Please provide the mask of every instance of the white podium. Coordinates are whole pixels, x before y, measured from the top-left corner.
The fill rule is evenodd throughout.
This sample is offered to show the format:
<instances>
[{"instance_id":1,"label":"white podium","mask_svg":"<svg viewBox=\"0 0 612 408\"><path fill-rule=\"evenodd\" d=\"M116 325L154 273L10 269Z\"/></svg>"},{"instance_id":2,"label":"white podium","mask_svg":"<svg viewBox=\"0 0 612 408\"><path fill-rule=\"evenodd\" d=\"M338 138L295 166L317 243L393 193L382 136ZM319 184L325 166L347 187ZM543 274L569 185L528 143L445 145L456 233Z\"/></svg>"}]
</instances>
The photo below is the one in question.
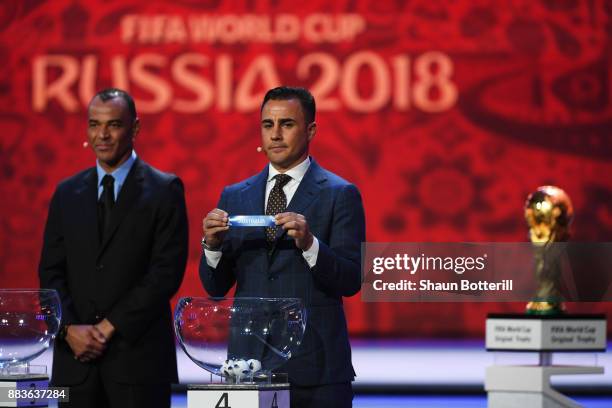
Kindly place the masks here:
<instances>
[{"instance_id":1,"label":"white podium","mask_svg":"<svg viewBox=\"0 0 612 408\"><path fill-rule=\"evenodd\" d=\"M217 384L189 385L187 392L187 408L289 408L290 404L289 383L279 384L235 384L219 383Z\"/></svg>"},{"instance_id":2,"label":"white podium","mask_svg":"<svg viewBox=\"0 0 612 408\"><path fill-rule=\"evenodd\" d=\"M488 394L488 408L559 408L564 407L579 408L579 404L563 395L551 387L550 378L554 375L598 374L604 373L603 367L593 366L562 366L553 364L552 357L554 352L606 352L606 319L604 315L568 315L546 316L524 315L489 315L486 324L486 347L488 351L519 352L538 352L539 363L535 365L497 365L487 368L485 379L485 389Z\"/></svg>"},{"instance_id":3,"label":"white podium","mask_svg":"<svg viewBox=\"0 0 612 408\"><path fill-rule=\"evenodd\" d=\"M46 372L46 366L24 364L6 369L6 373L0 373L0 407L44 407L48 406L49 400L45 395L48 388L49 378ZM19 393L21 398L9 397L9 390Z\"/></svg>"}]
</instances>

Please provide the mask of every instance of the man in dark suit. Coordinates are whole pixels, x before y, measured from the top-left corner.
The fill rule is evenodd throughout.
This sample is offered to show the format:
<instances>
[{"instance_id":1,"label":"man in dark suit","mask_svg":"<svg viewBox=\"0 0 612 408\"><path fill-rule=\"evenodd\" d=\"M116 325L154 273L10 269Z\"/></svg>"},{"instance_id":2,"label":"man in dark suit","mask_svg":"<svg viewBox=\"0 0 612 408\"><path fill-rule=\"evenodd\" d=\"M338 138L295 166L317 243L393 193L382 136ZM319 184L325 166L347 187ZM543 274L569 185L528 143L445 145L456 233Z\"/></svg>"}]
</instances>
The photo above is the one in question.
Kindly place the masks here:
<instances>
[{"instance_id":1,"label":"man in dark suit","mask_svg":"<svg viewBox=\"0 0 612 408\"><path fill-rule=\"evenodd\" d=\"M224 189L217 208L209 212L203 222L203 254L200 265L200 277L207 292L213 296L224 296L236 283L236 297L299 297L305 302L308 317L305 335L302 344L286 365L277 371L290 373L291 407L350 407L353 395L351 385L354 375L342 297L355 295L360 289L360 245L365 239L365 219L360 194L355 186L321 167L308 155L309 145L316 132L314 97L303 88L278 87L269 91L264 98L261 111L262 147L270 162L262 172L248 179ZM277 228L233 228L228 226L228 215L260 215L264 213L275 216Z\"/></svg>"},{"instance_id":2,"label":"man in dark suit","mask_svg":"<svg viewBox=\"0 0 612 408\"><path fill-rule=\"evenodd\" d=\"M186 264L188 245L188 229L183 184L176 176L160 172L137 157L132 145L140 127L133 99L126 92L116 89L108 89L98 93L91 101L88 110L88 142L97 157L97 165L62 181L58 186L51 200L39 268L41 287L57 289L62 303L62 326L54 347L52 382L55 386L70 386L70 407L170 407L170 384L177 381L176 355L169 301L181 284Z\"/></svg>"}]
</instances>

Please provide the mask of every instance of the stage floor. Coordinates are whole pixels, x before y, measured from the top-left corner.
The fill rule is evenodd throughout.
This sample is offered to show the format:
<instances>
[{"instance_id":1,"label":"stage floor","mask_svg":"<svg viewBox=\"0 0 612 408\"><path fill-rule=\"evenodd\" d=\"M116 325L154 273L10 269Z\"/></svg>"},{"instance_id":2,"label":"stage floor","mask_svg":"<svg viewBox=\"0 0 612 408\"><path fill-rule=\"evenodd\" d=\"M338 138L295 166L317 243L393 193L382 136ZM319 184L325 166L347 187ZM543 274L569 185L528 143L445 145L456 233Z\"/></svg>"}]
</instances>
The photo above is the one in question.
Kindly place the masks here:
<instances>
[{"instance_id":1,"label":"stage floor","mask_svg":"<svg viewBox=\"0 0 612 408\"><path fill-rule=\"evenodd\" d=\"M426 340L356 340L351 342L354 368L357 374L354 384L357 393L375 393L391 391L395 394L460 394L482 392L486 368L493 365L538 365L538 353L494 353L486 351L482 340L433 340ZM552 385L564 390L612 395L612 353L554 353L553 363L557 365L572 365L603 366L605 371L603 375L574 375L553 377ZM192 362L181 350L177 350L180 384L199 383L210 381L210 376Z\"/></svg>"},{"instance_id":2,"label":"stage floor","mask_svg":"<svg viewBox=\"0 0 612 408\"><path fill-rule=\"evenodd\" d=\"M353 405L354 408L393 408L397 407L432 408L452 407L471 408L487 408L486 395L480 395L475 396L453 395L438 396L434 395L402 396L367 395L357 395L354 400ZM571 397L586 408L608 408L612 407L612 396L604 396L600 397L590 396L579 396L575 397ZM182 394L174 394L172 401L172 408L187 408L186 395Z\"/></svg>"},{"instance_id":3,"label":"stage floor","mask_svg":"<svg viewBox=\"0 0 612 408\"><path fill-rule=\"evenodd\" d=\"M393 408L397 407L432 408L452 407L471 408L486 408L487 404L485 395L466 396L464 395L446 395L442 396L436 395L396 396L374 395L356 395L353 404L353 408ZM612 396L569 396L571 397L586 408L608 408L612 407ZM174 393L172 399L172 408L186 408L187 404L186 393ZM57 408L57 404L53 403L48 407Z\"/></svg>"},{"instance_id":4,"label":"stage floor","mask_svg":"<svg viewBox=\"0 0 612 408\"><path fill-rule=\"evenodd\" d=\"M472 408L482 408L487 406L486 396L481 396L395 396L391 397L387 396L357 396L354 401L353 408L373 408L402 407L429 408L453 407ZM612 406L612 397L574 397L573 399L587 408L603 408Z\"/></svg>"},{"instance_id":5,"label":"stage floor","mask_svg":"<svg viewBox=\"0 0 612 408\"><path fill-rule=\"evenodd\" d=\"M484 342L479 340L454 340L399 341L361 340L352 342L353 361L357 375L354 385L356 395L353 406L357 408L416 407L420 408L457 407L486 407L487 402L483 387L486 367L496 364L534 364L537 360L537 353L489 353L484 350ZM555 355L554 364L587 365L603 366L606 372L601 375L574 375L555 379L552 384L560 391L574 399L587 408L612 408L612 353L568 353ZM188 359L182 350L177 349L178 366L181 386L191 383L204 383L210 380L210 376ZM172 407L183 408L187 406L185 391L179 389L173 394ZM47 351L32 363L51 366L51 352ZM398 369L389 370L390 366Z\"/></svg>"}]
</instances>

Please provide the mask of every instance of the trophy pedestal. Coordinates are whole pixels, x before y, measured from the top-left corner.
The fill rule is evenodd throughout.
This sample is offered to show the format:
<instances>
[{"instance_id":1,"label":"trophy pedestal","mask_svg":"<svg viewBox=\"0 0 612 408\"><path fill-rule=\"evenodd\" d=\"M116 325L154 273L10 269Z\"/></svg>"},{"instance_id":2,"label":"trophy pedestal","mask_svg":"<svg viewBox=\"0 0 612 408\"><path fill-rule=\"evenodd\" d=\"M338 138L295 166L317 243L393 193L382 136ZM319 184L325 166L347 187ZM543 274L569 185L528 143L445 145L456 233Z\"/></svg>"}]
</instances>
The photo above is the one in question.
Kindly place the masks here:
<instances>
[{"instance_id":1,"label":"trophy pedestal","mask_svg":"<svg viewBox=\"0 0 612 408\"><path fill-rule=\"evenodd\" d=\"M44 407L48 406L48 398L35 398L36 394L45 395L39 391L48 389L49 378L46 373L46 367L42 366L21 366L7 369L5 373L0 371L0 407ZM19 393L19 398L9 398L9 390ZM44 369L45 373L35 373L37 368ZM27 396L31 390L32 399Z\"/></svg>"},{"instance_id":2,"label":"trophy pedestal","mask_svg":"<svg viewBox=\"0 0 612 408\"><path fill-rule=\"evenodd\" d=\"M289 383L257 384L240 384L220 383L218 384L189 385L187 393L187 408L289 408L290 399L289 390L290 386Z\"/></svg>"},{"instance_id":3,"label":"trophy pedestal","mask_svg":"<svg viewBox=\"0 0 612 408\"><path fill-rule=\"evenodd\" d=\"M528 407L541 408L580 407L580 405L553 389L549 383L552 375L602 374L605 368L597 366L562 366L552 364L553 352L604 352L606 348L606 319L604 315L561 315L549 316L527 315L489 315L486 324L486 347L488 351L518 352L538 352L539 361L538 365L498 365L486 368L485 389L488 394L488 407L521 408Z\"/></svg>"},{"instance_id":4,"label":"trophy pedestal","mask_svg":"<svg viewBox=\"0 0 612 408\"><path fill-rule=\"evenodd\" d=\"M564 407L579 408L580 405L553 389L550 384L550 376L555 375L594 374L601 374L605 371L602 367L558 366L493 366L486 369L485 388L488 393L488 406L499 408L506 407L510 408L517 407L523 407L559 408Z\"/></svg>"}]
</instances>

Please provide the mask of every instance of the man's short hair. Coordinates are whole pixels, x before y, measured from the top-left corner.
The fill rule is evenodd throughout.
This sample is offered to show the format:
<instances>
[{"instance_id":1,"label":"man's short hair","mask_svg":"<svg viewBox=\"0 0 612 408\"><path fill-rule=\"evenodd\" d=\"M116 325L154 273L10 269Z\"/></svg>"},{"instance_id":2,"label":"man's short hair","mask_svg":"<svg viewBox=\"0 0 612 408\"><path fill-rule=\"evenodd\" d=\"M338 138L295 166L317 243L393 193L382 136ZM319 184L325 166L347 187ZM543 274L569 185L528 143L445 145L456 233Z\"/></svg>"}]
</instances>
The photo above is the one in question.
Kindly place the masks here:
<instances>
[{"instance_id":1,"label":"man's short hair","mask_svg":"<svg viewBox=\"0 0 612 408\"><path fill-rule=\"evenodd\" d=\"M316 106L314 97L307 89L299 87L280 86L269 90L265 95L261 107L260 112L262 111L265 104L270 100L285 100L296 99L299 101L303 111L306 123L309 124L315 121Z\"/></svg>"},{"instance_id":2,"label":"man's short hair","mask_svg":"<svg viewBox=\"0 0 612 408\"><path fill-rule=\"evenodd\" d=\"M98 97L104 102L112 99L119 98L124 100L128 108L128 110L133 120L137 118L135 103L133 99L130 94L123 90L116 88L107 88L100 91L93 98Z\"/></svg>"}]
</instances>

